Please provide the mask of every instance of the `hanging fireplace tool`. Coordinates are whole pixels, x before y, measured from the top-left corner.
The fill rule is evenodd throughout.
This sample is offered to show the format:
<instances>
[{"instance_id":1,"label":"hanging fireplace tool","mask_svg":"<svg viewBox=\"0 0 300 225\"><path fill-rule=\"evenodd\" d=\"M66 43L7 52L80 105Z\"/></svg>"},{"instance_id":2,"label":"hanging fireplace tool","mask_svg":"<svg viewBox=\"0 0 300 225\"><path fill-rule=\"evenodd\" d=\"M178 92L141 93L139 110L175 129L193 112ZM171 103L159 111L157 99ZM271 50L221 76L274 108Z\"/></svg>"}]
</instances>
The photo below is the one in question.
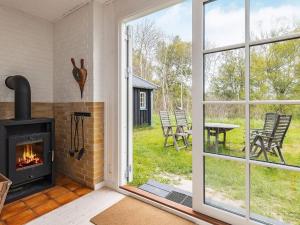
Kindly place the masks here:
<instances>
[{"instance_id":1,"label":"hanging fireplace tool","mask_svg":"<svg viewBox=\"0 0 300 225\"><path fill-rule=\"evenodd\" d=\"M69 155L72 157L76 158L77 160L81 160L86 150L85 147L85 135L84 122L85 118L90 117L91 117L91 113L87 112L75 112L71 114L71 122L70 126L71 130L71 147L69 151ZM80 149L80 142L79 127L81 121L81 136L82 142L81 140L82 146ZM75 127L75 129L72 128ZM73 125L74 122L74 127Z\"/></svg>"}]
</instances>

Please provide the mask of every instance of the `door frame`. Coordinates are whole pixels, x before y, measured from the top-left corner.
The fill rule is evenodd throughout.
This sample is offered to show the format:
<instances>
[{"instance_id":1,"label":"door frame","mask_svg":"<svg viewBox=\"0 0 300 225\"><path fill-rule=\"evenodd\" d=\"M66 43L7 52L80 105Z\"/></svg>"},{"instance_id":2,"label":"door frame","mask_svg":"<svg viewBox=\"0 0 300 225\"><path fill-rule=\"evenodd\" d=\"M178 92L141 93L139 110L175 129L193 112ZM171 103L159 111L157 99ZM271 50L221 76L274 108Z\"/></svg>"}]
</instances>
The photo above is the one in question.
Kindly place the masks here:
<instances>
[{"instance_id":1,"label":"door frame","mask_svg":"<svg viewBox=\"0 0 300 225\"><path fill-rule=\"evenodd\" d=\"M132 182L133 178L133 100L132 102L133 96L133 87L132 78L133 74L132 69L132 65L133 43L133 31L131 26L127 24L125 33L126 41L126 75L127 83L126 87L127 91L127 158L126 173L125 171L127 183L128 182Z\"/></svg>"},{"instance_id":2,"label":"door frame","mask_svg":"<svg viewBox=\"0 0 300 225\"><path fill-rule=\"evenodd\" d=\"M122 191L119 187L121 187L127 184L126 174L127 172L127 163L130 158L126 155L128 151L127 146L132 146L132 142L130 145L130 140L132 140L132 132L128 132L129 126L128 128L128 124L132 122L128 121L132 116L130 117L127 112L128 99L127 98L127 60L126 39L127 33L126 24L131 21L148 15L164 9L176 5L184 0L166 0L159 2L159 4L150 4L150 6L142 9L126 16L122 16L119 20L117 28L118 32L118 97L118 129L119 127L118 136L118 148L117 161L114 162L117 164L117 181L115 187L117 190ZM133 170L133 164L131 169Z\"/></svg>"}]
</instances>

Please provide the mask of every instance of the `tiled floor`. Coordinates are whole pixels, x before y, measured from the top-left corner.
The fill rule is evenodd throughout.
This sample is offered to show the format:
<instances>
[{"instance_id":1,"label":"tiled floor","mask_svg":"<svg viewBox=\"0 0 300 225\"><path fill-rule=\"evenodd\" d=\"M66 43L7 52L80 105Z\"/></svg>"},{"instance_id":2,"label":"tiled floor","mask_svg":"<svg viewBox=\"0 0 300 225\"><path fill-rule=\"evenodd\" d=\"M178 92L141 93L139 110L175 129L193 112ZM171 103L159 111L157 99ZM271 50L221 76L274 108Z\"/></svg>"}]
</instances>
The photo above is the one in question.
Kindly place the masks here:
<instances>
[{"instance_id":1,"label":"tiled floor","mask_svg":"<svg viewBox=\"0 0 300 225\"><path fill-rule=\"evenodd\" d=\"M30 196L9 204L5 205L2 211L0 219L0 225L22 225L55 209L65 204L75 200L86 194L91 192L92 190L88 188L84 187L68 178L63 176L59 175L56 181L56 186L44 191Z\"/></svg>"}]
</instances>

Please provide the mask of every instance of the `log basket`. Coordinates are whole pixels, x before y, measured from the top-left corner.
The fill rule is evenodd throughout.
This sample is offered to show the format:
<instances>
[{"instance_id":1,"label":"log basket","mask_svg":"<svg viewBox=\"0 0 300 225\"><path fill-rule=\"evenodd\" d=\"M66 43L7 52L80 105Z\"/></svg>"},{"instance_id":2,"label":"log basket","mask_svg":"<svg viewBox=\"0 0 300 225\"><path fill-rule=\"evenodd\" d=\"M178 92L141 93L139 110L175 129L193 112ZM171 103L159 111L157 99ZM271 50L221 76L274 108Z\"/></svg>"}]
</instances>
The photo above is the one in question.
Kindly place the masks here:
<instances>
[{"instance_id":1,"label":"log basket","mask_svg":"<svg viewBox=\"0 0 300 225\"><path fill-rule=\"evenodd\" d=\"M0 215L4 204L4 202L5 202L8 191L12 183L11 181L0 173Z\"/></svg>"}]
</instances>

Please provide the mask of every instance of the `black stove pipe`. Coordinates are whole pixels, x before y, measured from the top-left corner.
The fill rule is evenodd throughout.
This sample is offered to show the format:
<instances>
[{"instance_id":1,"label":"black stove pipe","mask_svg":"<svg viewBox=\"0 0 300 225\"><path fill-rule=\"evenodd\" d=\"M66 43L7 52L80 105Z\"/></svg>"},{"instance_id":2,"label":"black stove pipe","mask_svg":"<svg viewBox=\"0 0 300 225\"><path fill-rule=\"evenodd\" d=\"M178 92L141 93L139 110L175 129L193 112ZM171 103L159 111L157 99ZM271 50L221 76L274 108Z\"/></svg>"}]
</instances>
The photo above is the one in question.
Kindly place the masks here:
<instances>
[{"instance_id":1,"label":"black stove pipe","mask_svg":"<svg viewBox=\"0 0 300 225\"><path fill-rule=\"evenodd\" d=\"M15 90L15 119L18 120L30 120L31 118L31 88L28 80L24 77L20 75L16 75L14 76L10 76L6 78L5 82L6 86L10 89Z\"/></svg>"}]
</instances>

